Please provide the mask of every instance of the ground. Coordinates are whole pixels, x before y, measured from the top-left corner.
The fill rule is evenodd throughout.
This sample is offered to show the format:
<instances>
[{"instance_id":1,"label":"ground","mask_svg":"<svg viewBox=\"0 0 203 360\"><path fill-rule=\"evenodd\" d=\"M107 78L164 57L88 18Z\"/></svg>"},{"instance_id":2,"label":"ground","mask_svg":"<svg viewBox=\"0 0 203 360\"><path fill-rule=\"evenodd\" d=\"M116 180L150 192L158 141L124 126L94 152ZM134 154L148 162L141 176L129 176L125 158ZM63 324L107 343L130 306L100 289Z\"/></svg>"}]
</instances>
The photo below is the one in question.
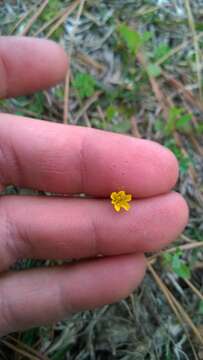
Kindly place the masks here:
<instances>
[{"instance_id":1,"label":"ground","mask_svg":"<svg viewBox=\"0 0 203 360\"><path fill-rule=\"evenodd\" d=\"M203 2L199 0L163 0L67 1L52 0L48 1L9 0L1 3L0 22L1 35L28 35L51 38L60 43L67 51L71 59L70 89L62 84L56 88L27 97L0 101L1 111L54 121L76 124L123 133L154 140L170 148L178 158L180 165L180 178L176 190L181 192L190 206L190 220L184 234L167 250L158 255L148 254L148 271L143 284L127 299L117 304L78 314L67 320L50 327L42 327L0 339L0 359L49 359L53 360L70 359L84 360L91 359L156 360L203 359L203 256L202 252L203 238L203 181L203 148L202 144L203 124L202 118L203 112L202 52L203 44ZM35 262L28 260L15 266L28 267L39 265ZM6 193L16 193L28 191L9 187Z\"/></svg>"}]
</instances>

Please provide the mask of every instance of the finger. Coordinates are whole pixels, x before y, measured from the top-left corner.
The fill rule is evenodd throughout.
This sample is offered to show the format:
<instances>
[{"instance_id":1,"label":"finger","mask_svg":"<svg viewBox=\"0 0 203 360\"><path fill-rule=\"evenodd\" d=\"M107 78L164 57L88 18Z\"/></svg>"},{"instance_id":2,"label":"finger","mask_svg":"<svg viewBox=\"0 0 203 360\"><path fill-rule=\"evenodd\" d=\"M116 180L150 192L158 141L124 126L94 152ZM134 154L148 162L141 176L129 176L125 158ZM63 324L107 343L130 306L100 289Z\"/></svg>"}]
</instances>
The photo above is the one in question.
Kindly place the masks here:
<instances>
[{"instance_id":1,"label":"finger","mask_svg":"<svg viewBox=\"0 0 203 360\"><path fill-rule=\"evenodd\" d=\"M19 186L35 188L39 190L62 193L84 193L96 196L108 196L112 191L125 190L137 197L146 197L168 192L174 185L177 179L178 171L177 160L171 152L158 144L150 141L137 139L131 137L80 127L68 126L23 118L4 114L0 116L0 184L15 184Z\"/></svg>"},{"instance_id":2,"label":"finger","mask_svg":"<svg viewBox=\"0 0 203 360\"><path fill-rule=\"evenodd\" d=\"M74 312L93 308L114 302L126 297L136 288L144 276L145 268L145 261L143 255L127 255L123 256L105 259L105 258L59 268L41 269L26 271L18 273L9 273L0 279L0 333L1 335L30 327L53 322L60 320Z\"/></svg>"},{"instance_id":3,"label":"finger","mask_svg":"<svg viewBox=\"0 0 203 360\"><path fill-rule=\"evenodd\" d=\"M1 200L0 214L1 252L0 259L1 271L6 269L18 259L23 258L52 259L60 259L90 257L100 255L116 255L130 253L155 251L175 240L185 227L188 219L188 208L183 198L177 192L148 199L133 201L129 212L116 213L108 200L65 199L20 197L8 197Z\"/></svg>"},{"instance_id":4,"label":"finger","mask_svg":"<svg viewBox=\"0 0 203 360\"><path fill-rule=\"evenodd\" d=\"M55 43L51 41L39 39L23 37L15 37L5 36L0 38L0 98L5 97L9 97L28 94L41 89L47 88L63 80L64 79L67 67L67 58L63 49Z\"/></svg>"}]
</instances>

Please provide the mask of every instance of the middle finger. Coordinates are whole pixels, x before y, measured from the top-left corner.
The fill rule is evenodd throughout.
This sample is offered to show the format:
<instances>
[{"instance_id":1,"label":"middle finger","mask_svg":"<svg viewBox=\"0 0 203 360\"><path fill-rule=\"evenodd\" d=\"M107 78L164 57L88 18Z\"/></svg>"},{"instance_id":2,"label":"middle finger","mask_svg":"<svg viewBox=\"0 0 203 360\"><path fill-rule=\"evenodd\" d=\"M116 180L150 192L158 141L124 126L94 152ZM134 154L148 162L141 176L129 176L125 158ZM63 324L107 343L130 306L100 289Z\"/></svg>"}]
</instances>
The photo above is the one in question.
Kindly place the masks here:
<instances>
[{"instance_id":1,"label":"middle finger","mask_svg":"<svg viewBox=\"0 0 203 360\"><path fill-rule=\"evenodd\" d=\"M2 197L0 203L1 260L0 257L1 270L3 270L20 258L57 259L93 257L99 255L115 255L138 252L147 252L157 250L171 242L181 233L187 222L188 216L188 209L184 199L178 194L174 192L168 194L146 199L133 201L129 212L116 213L109 200L99 199L48 198L40 197Z\"/></svg>"}]
</instances>

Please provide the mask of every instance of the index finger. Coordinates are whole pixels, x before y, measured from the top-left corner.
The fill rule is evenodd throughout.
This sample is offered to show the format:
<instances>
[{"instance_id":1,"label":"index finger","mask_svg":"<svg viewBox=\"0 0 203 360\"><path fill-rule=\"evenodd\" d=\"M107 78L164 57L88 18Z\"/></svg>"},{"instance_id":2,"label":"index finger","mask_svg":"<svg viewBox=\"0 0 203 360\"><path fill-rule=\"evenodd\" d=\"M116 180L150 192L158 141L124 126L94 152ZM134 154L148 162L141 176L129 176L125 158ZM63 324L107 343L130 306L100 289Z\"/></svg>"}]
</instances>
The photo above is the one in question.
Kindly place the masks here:
<instances>
[{"instance_id":1,"label":"index finger","mask_svg":"<svg viewBox=\"0 0 203 360\"><path fill-rule=\"evenodd\" d=\"M26 94L27 95L41 89L44 89L52 86L64 79L68 64L67 57L64 50L57 44L49 40L23 37L3 36L0 39L0 98L7 97L12 97Z\"/></svg>"},{"instance_id":2,"label":"index finger","mask_svg":"<svg viewBox=\"0 0 203 360\"><path fill-rule=\"evenodd\" d=\"M148 197L168 192L176 184L178 173L178 167L176 158L170 151L158 144L147 140L136 139L132 137L98 130L52 123L10 115L0 114L0 184L4 185L13 184L24 187L63 194L84 193L89 195L106 197L113 191L125 190L136 197Z\"/></svg>"}]
</instances>

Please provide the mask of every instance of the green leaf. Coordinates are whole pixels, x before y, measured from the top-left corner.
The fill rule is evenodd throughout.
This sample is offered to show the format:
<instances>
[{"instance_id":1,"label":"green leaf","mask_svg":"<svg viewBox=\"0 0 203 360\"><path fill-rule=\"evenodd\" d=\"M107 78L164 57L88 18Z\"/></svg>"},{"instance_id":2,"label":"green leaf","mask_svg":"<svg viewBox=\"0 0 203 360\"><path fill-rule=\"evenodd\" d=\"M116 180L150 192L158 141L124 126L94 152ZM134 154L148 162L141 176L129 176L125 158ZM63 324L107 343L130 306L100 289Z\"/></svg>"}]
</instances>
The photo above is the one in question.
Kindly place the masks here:
<instances>
[{"instance_id":1,"label":"green leaf","mask_svg":"<svg viewBox=\"0 0 203 360\"><path fill-rule=\"evenodd\" d=\"M48 5L42 13L40 17L41 20L45 22L47 22L51 20L56 14L60 10L61 6L61 1L59 0L51 0Z\"/></svg>"},{"instance_id":2,"label":"green leaf","mask_svg":"<svg viewBox=\"0 0 203 360\"><path fill-rule=\"evenodd\" d=\"M163 254L163 259L164 265L171 265L172 259L172 254L166 252L166 253Z\"/></svg>"},{"instance_id":3,"label":"green leaf","mask_svg":"<svg viewBox=\"0 0 203 360\"><path fill-rule=\"evenodd\" d=\"M192 118L192 114L186 113L184 108L175 107L171 107L169 111L169 114L166 126L165 127L165 132L168 136L170 134L177 129L182 130L186 130Z\"/></svg>"},{"instance_id":4,"label":"green leaf","mask_svg":"<svg viewBox=\"0 0 203 360\"><path fill-rule=\"evenodd\" d=\"M163 262L165 266L170 266L175 273L180 277L186 279L190 278L191 274L189 266L181 259L182 253L182 252L178 247L175 253L176 254L168 253L163 254Z\"/></svg>"},{"instance_id":5,"label":"green leaf","mask_svg":"<svg viewBox=\"0 0 203 360\"><path fill-rule=\"evenodd\" d=\"M177 120L176 124L176 128L180 128L179 129L186 127L184 126L187 125L192 119L192 114L186 114L182 116Z\"/></svg>"},{"instance_id":6,"label":"green leaf","mask_svg":"<svg viewBox=\"0 0 203 360\"><path fill-rule=\"evenodd\" d=\"M146 43L151 39L153 34L152 33L152 32L145 31L142 35L141 37L142 41L142 43Z\"/></svg>"},{"instance_id":7,"label":"green leaf","mask_svg":"<svg viewBox=\"0 0 203 360\"><path fill-rule=\"evenodd\" d=\"M191 274L191 272L189 266L184 263L180 257L180 254L177 253L173 256L172 261L172 268L175 273L179 276L185 279L186 279L190 278Z\"/></svg>"},{"instance_id":8,"label":"green leaf","mask_svg":"<svg viewBox=\"0 0 203 360\"><path fill-rule=\"evenodd\" d=\"M172 151L178 160L179 161L180 169L181 174L185 174L187 172L189 167L191 163L191 159L187 156L182 153L180 148L176 145L176 143L174 139L170 139L170 140L165 141L164 145Z\"/></svg>"},{"instance_id":9,"label":"green leaf","mask_svg":"<svg viewBox=\"0 0 203 360\"><path fill-rule=\"evenodd\" d=\"M79 95L81 98L82 99L89 97L91 97L94 93L97 85L95 80L90 74L84 73L77 73L73 82L73 87L78 91Z\"/></svg>"},{"instance_id":10,"label":"green leaf","mask_svg":"<svg viewBox=\"0 0 203 360\"><path fill-rule=\"evenodd\" d=\"M154 54L154 58L156 61L160 59L169 53L171 49L170 48L169 46L163 43L161 44L155 49Z\"/></svg>"},{"instance_id":11,"label":"green leaf","mask_svg":"<svg viewBox=\"0 0 203 360\"><path fill-rule=\"evenodd\" d=\"M161 72L161 68L158 65L151 63L149 65L148 63L147 69L149 76L156 77L160 76Z\"/></svg>"},{"instance_id":12,"label":"green leaf","mask_svg":"<svg viewBox=\"0 0 203 360\"><path fill-rule=\"evenodd\" d=\"M115 105L111 105L107 108L106 113L106 117L109 122L113 120L113 119L116 115L118 112L117 107L113 106Z\"/></svg>"},{"instance_id":13,"label":"green leaf","mask_svg":"<svg viewBox=\"0 0 203 360\"><path fill-rule=\"evenodd\" d=\"M140 34L138 32L124 24L121 24L118 28L118 30L122 40L124 41L127 47L130 51L131 53L136 54L138 50L142 43L142 39Z\"/></svg>"},{"instance_id":14,"label":"green leaf","mask_svg":"<svg viewBox=\"0 0 203 360\"><path fill-rule=\"evenodd\" d=\"M175 125L177 120L181 115L183 110L182 109L182 108L173 107L171 108L170 108L168 117L167 122L165 129L165 133L168 135L172 133L175 129Z\"/></svg>"}]
</instances>

